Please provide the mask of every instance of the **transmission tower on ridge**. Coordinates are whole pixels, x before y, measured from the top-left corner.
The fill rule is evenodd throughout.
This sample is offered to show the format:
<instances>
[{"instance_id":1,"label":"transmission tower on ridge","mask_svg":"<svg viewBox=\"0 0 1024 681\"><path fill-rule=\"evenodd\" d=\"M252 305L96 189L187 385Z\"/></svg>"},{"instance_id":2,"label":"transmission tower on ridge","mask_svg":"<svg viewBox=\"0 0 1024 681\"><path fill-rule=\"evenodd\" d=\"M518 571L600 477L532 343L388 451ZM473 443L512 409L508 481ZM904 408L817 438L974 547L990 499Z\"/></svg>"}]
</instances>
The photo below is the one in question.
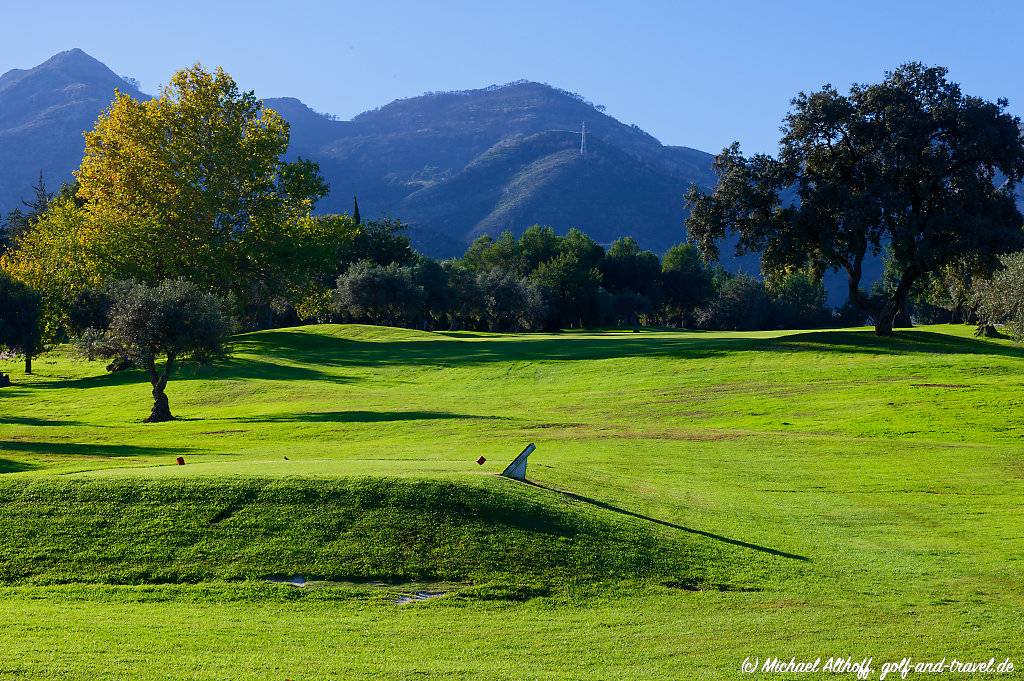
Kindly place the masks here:
<instances>
[{"instance_id":1,"label":"transmission tower on ridge","mask_svg":"<svg viewBox=\"0 0 1024 681\"><path fill-rule=\"evenodd\" d=\"M584 156L586 152L586 124L583 120L581 130L581 141L580 152L581 156Z\"/></svg>"}]
</instances>

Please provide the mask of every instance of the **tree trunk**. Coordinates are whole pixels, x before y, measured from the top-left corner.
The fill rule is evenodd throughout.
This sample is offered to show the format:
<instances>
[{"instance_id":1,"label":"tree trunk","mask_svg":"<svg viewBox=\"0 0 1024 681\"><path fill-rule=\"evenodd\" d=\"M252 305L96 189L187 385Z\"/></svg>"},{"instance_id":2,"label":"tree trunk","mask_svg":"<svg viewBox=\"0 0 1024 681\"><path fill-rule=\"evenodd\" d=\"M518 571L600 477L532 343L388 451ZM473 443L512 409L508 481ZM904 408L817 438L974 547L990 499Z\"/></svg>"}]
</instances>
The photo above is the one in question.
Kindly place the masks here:
<instances>
[{"instance_id":1,"label":"tree trunk","mask_svg":"<svg viewBox=\"0 0 1024 681\"><path fill-rule=\"evenodd\" d=\"M169 355L164 366L162 374L157 372L155 364L155 359L150 361L148 372L150 376L154 403L149 417L145 419L145 423L160 423L174 420L165 391L169 377L173 369L174 357Z\"/></svg>"},{"instance_id":2,"label":"tree trunk","mask_svg":"<svg viewBox=\"0 0 1024 681\"><path fill-rule=\"evenodd\" d=\"M912 269L904 272L894 293L882 306L875 318L875 333L879 336L891 336L893 332L893 326L898 316L903 310L911 288L918 275Z\"/></svg>"},{"instance_id":3,"label":"tree trunk","mask_svg":"<svg viewBox=\"0 0 1024 681\"><path fill-rule=\"evenodd\" d=\"M33 373L32 368L32 354L29 352L25 352L25 373L29 375Z\"/></svg>"},{"instance_id":4,"label":"tree trunk","mask_svg":"<svg viewBox=\"0 0 1024 681\"><path fill-rule=\"evenodd\" d=\"M160 423L175 420L169 408L169 402L165 392L166 383L166 379L161 376L153 385L152 393L154 402L150 416L144 421L147 423Z\"/></svg>"}]
</instances>

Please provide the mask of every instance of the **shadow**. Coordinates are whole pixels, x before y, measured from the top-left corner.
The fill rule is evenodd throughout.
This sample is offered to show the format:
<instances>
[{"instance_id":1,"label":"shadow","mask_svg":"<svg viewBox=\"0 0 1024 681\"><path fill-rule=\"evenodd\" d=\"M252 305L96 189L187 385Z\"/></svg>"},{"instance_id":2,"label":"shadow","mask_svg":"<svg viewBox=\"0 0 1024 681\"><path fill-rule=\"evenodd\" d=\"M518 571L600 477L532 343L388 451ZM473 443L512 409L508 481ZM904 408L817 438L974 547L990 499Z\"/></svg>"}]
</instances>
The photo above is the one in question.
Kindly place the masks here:
<instances>
[{"instance_id":1,"label":"shadow","mask_svg":"<svg viewBox=\"0 0 1024 681\"><path fill-rule=\"evenodd\" d=\"M6 459L0 459L0 474L13 473L22 472L38 468L38 466L34 464Z\"/></svg>"},{"instance_id":2,"label":"shadow","mask_svg":"<svg viewBox=\"0 0 1024 681\"><path fill-rule=\"evenodd\" d=\"M807 557L727 537L713 533L684 526L624 509L602 501L574 493L543 485L532 481L526 480L529 485L565 496L574 500L617 513L646 521L688 533L698 535L735 546L741 547L789 559L811 562Z\"/></svg>"},{"instance_id":3,"label":"shadow","mask_svg":"<svg viewBox=\"0 0 1024 681\"><path fill-rule=\"evenodd\" d=\"M324 372L313 367L288 365L256 359L231 357L205 365L197 365L193 363L184 363L177 368L169 381L167 390L173 404L173 387L194 380L238 379L289 380L310 380L346 383L351 379ZM137 384L141 386L149 386L149 379L141 370L133 369L87 377L41 382L27 387L34 389L74 388L83 389ZM284 349L279 354L282 358L292 359L291 354Z\"/></svg>"},{"instance_id":4,"label":"shadow","mask_svg":"<svg viewBox=\"0 0 1024 681\"><path fill-rule=\"evenodd\" d=\"M697 360L745 351L792 353L805 352L880 355L902 355L918 353L974 354L1024 358L1024 349L994 341L958 337L930 331L906 330L889 337L877 337L870 331L836 331L803 332L774 338L729 337L710 338L703 332L681 332L670 337L642 334L610 334L604 337L564 335L555 338L530 334L460 337L450 332L442 332L421 340L365 341L297 331L277 331L246 336L235 343L239 352L272 357L278 355L296 363L327 367L407 366L453 367L511 361L565 361L639 357L663 357Z\"/></svg>"},{"instance_id":5,"label":"shadow","mask_svg":"<svg viewBox=\"0 0 1024 681\"><path fill-rule=\"evenodd\" d=\"M117 457L173 455L196 451L192 448L182 447L152 447L132 445L110 444L94 444L54 442L6 441L0 443L0 452L8 451L13 452L25 452L37 454L53 454L73 456L96 456Z\"/></svg>"},{"instance_id":6,"label":"shadow","mask_svg":"<svg viewBox=\"0 0 1024 681\"><path fill-rule=\"evenodd\" d=\"M62 426L72 426L81 425L81 422L64 420L54 420L31 417L0 416L0 425L42 426L41 427L51 426L55 427Z\"/></svg>"},{"instance_id":7,"label":"shadow","mask_svg":"<svg viewBox=\"0 0 1024 681\"><path fill-rule=\"evenodd\" d=\"M882 355L896 355L916 353L985 355L1024 358L1024 348L984 339L959 337L931 331L910 329L896 332L892 337L879 337L868 331L817 331L794 334L775 339L775 344L784 349L797 351L805 350Z\"/></svg>"},{"instance_id":8,"label":"shadow","mask_svg":"<svg viewBox=\"0 0 1024 681\"><path fill-rule=\"evenodd\" d=\"M42 381L25 387L31 390L40 389L67 388L85 389L103 387L118 386L146 382L148 385L148 380L140 370L126 370L113 373L106 373L78 378L65 378L49 381Z\"/></svg>"},{"instance_id":9,"label":"shadow","mask_svg":"<svg viewBox=\"0 0 1024 681\"><path fill-rule=\"evenodd\" d=\"M339 376L337 369L368 367L462 367L498 362L573 361L644 357L702 360L740 352L827 353L898 356L919 353L976 355L1024 358L1024 349L1004 342L948 335L934 331L902 330L889 337L877 337L871 330L833 330L800 332L773 338L743 336L711 337L706 332L694 331L677 332L671 335L619 333L596 335L592 332L564 333L555 337L539 334L487 335L452 332L423 333L422 339L369 341L299 330L278 330L241 335L232 342L232 357L204 366L186 364L179 368L168 386L173 404L174 386L190 380L257 379L283 381L323 381L342 383L368 379ZM86 388L148 382L139 370L81 378L42 382L23 387L23 392L51 388Z\"/></svg>"},{"instance_id":10,"label":"shadow","mask_svg":"<svg viewBox=\"0 0 1024 681\"><path fill-rule=\"evenodd\" d=\"M500 419L505 417L452 413L448 412L426 411L386 412L352 410L353 411L339 411L296 413L251 417L241 417L231 418L226 420L246 422L313 422L336 423L369 423L426 420L447 419Z\"/></svg>"}]
</instances>

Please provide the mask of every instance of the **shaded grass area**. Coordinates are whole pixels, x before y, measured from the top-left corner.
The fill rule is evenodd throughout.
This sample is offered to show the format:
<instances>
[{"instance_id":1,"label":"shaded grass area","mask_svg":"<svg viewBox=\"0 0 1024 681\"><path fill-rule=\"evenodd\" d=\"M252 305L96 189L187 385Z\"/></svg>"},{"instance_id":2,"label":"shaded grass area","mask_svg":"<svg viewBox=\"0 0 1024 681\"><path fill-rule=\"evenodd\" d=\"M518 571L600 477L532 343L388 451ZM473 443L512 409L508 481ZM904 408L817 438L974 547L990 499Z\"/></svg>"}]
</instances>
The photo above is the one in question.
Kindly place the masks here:
<instances>
[{"instance_id":1,"label":"shaded grass area","mask_svg":"<svg viewBox=\"0 0 1024 681\"><path fill-rule=\"evenodd\" d=\"M689 532L670 531L650 519L600 511L502 479L450 482L363 478L306 480L253 478L160 480L128 479L47 479L0 482L0 526L4 526L0 581L40 583L95 582L120 584L252 580L288 575L335 581L445 580L474 583L539 584L546 589L601 580L681 580L695 583L750 582L758 570L783 569L721 537L692 537ZM747 546L756 553L767 549Z\"/></svg>"}]
</instances>

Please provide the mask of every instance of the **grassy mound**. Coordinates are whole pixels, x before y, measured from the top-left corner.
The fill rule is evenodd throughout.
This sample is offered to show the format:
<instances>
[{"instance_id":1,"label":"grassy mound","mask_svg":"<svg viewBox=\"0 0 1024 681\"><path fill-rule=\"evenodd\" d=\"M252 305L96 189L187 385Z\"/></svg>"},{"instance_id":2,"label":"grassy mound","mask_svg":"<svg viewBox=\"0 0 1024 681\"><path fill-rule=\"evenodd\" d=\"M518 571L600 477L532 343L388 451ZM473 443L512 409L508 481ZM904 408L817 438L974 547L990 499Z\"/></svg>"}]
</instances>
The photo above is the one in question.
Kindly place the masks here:
<instances>
[{"instance_id":1,"label":"grassy mound","mask_svg":"<svg viewBox=\"0 0 1024 681\"><path fill-rule=\"evenodd\" d=\"M700 536L688 542L658 526L500 478L456 483L386 478L354 478L334 480L234 478L169 480L115 479L4 481L0 484L0 527L5 527L0 566L0 581L11 583L154 583L260 579L294 574L330 580L429 580L547 584L625 578L653 578L697 585L725 574L723 559L742 549L716 546Z\"/></svg>"}]
</instances>

